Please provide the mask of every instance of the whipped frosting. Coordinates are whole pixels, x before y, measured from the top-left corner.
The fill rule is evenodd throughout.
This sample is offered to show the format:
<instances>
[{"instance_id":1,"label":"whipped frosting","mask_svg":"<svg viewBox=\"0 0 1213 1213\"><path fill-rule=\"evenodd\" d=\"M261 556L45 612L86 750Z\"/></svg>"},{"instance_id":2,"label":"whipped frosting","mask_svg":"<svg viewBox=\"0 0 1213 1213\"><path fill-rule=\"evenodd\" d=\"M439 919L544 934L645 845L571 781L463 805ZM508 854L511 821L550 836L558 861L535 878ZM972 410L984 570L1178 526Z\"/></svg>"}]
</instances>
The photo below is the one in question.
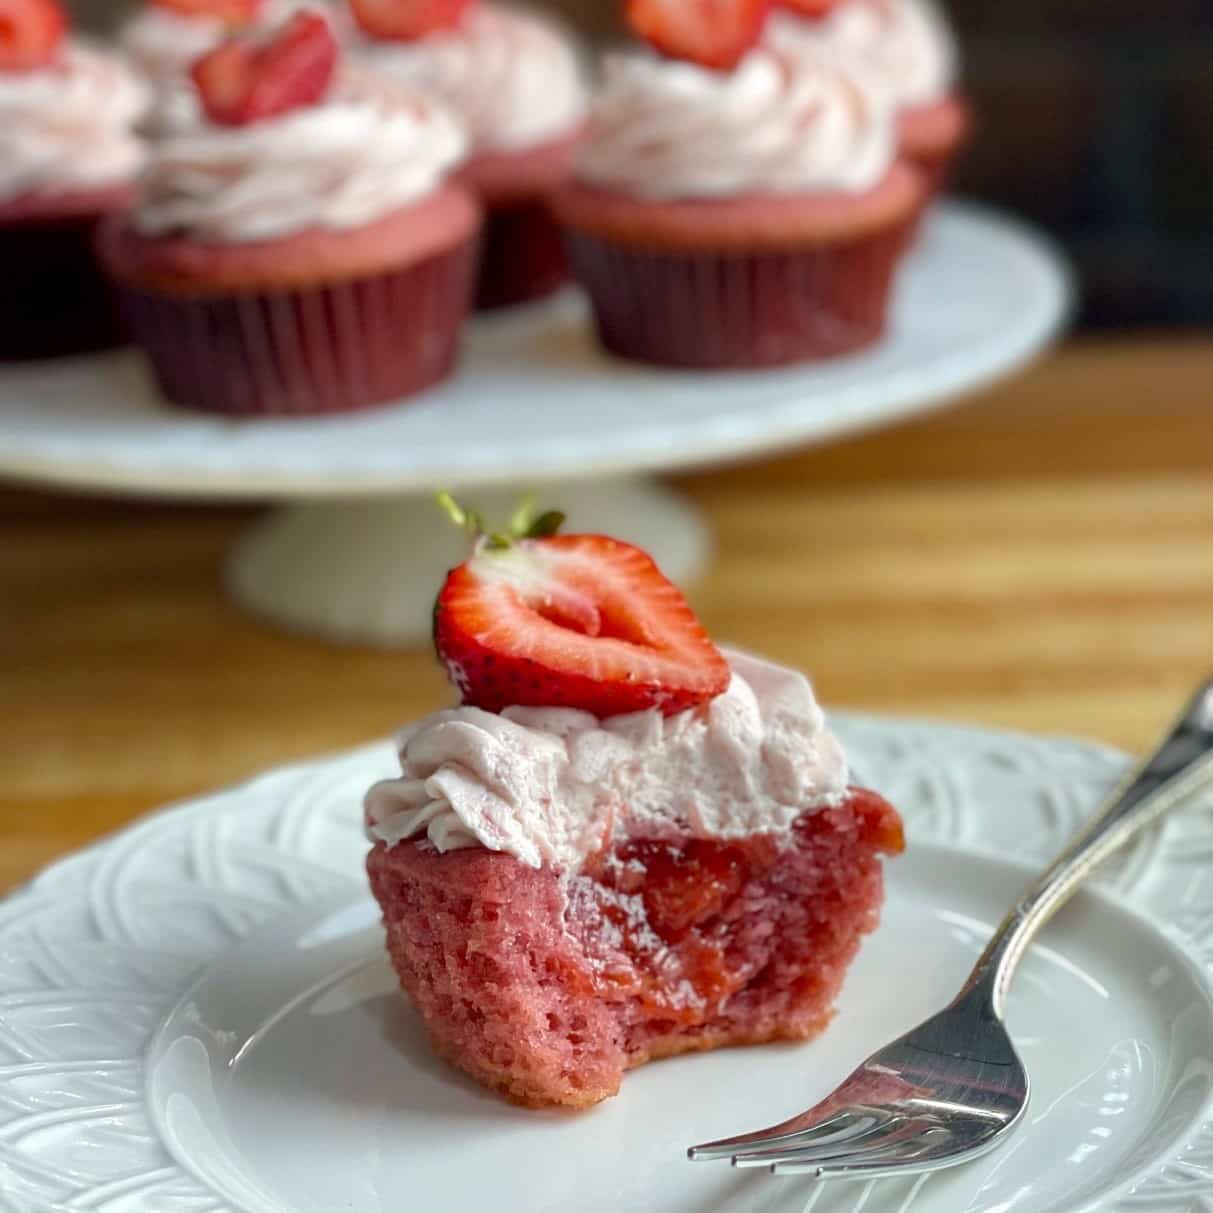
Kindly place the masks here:
<instances>
[{"instance_id":1,"label":"whipped frosting","mask_svg":"<svg viewBox=\"0 0 1213 1213\"><path fill-rule=\"evenodd\" d=\"M895 109L932 103L945 97L956 83L958 59L956 43L946 20L931 0L846 0L821 21L805 21L790 14L776 12L771 18L767 36L785 46L813 47L858 73Z\"/></svg>"},{"instance_id":2,"label":"whipped frosting","mask_svg":"<svg viewBox=\"0 0 1213 1213\"><path fill-rule=\"evenodd\" d=\"M145 4L123 27L119 36L120 45L139 69L159 83L166 78L183 74L194 60L214 47L231 31L222 19L204 13L188 16L151 4Z\"/></svg>"},{"instance_id":3,"label":"whipped frosting","mask_svg":"<svg viewBox=\"0 0 1213 1213\"><path fill-rule=\"evenodd\" d=\"M27 194L104 187L132 181L143 163L144 150L132 129L150 100L147 90L119 60L76 42L70 42L55 65L24 72L0 72L0 201Z\"/></svg>"},{"instance_id":4,"label":"whipped frosting","mask_svg":"<svg viewBox=\"0 0 1213 1213\"><path fill-rule=\"evenodd\" d=\"M657 709L603 719L575 709L512 707L497 715L469 706L437 712L405 730L398 738L402 775L376 784L365 798L368 835L391 846L423 834L439 852L478 846L511 854L528 866L574 870L611 840L638 834L655 838L690 830L698 837L725 839L759 833L786 834L803 811L836 803L844 796L849 778L845 759L803 674L738 652L727 652L733 676L726 691L705 705L665 718Z\"/></svg>"},{"instance_id":5,"label":"whipped frosting","mask_svg":"<svg viewBox=\"0 0 1213 1213\"><path fill-rule=\"evenodd\" d=\"M323 102L243 127L182 121L153 141L140 202L133 216L134 227L149 235L184 232L200 240L227 243L271 239L312 227L347 228L370 222L431 192L465 153L466 137L454 118L438 103L377 81L359 72L346 72Z\"/></svg>"},{"instance_id":6,"label":"whipped frosting","mask_svg":"<svg viewBox=\"0 0 1213 1213\"><path fill-rule=\"evenodd\" d=\"M146 3L124 24L119 36L120 45L136 66L159 86L171 85L178 78L185 75L194 61L236 31L221 18L202 12L186 15L152 3ZM322 0L263 0L253 23L253 29L268 29L280 24L303 7L321 8L328 16L340 40L349 25L343 9L332 8Z\"/></svg>"},{"instance_id":7,"label":"whipped frosting","mask_svg":"<svg viewBox=\"0 0 1213 1213\"><path fill-rule=\"evenodd\" d=\"M725 197L753 191L781 193L820 191L862 192L876 185L890 169L896 152L892 112L885 100L854 73L842 70L825 57L775 34L728 72L719 72L641 52L611 55L605 61L603 86L592 110L589 134L575 169L578 178L591 184L654 199Z\"/></svg>"},{"instance_id":8,"label":"whipped frosting","mask_svg":"<svg viewBox=\"0 0 1213 1213\"><path fill-rule=\"evenodd\" d=\"M578 56L571 41L559 28L538 16L484 3L475 6L460 27L411 42L361 40L360 49L369 65L405 84L425 90L442 99L459 117L469 131L472 152L520 150L565 135L582 122L587 108L587 93Z\"/></svg>"}]
</instances>

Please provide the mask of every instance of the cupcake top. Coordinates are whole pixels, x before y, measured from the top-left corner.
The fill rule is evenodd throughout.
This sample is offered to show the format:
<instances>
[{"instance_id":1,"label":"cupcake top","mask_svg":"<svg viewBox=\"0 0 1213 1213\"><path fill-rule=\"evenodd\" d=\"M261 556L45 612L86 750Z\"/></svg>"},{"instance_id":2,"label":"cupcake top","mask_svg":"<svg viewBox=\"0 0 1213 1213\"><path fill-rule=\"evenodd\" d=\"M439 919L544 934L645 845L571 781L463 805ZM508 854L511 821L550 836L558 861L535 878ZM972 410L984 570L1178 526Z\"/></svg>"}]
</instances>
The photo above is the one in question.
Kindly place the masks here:
<instances>
[{"instance_id":1,"label":"cupcake top","mask_svg":"<svg viewBox=\"0 0 1213 1213\"><path fill-rule=\"evenodd\" d=\"M862 192L878 184L893 166L896 148L893 114L886 99L860 75L775 28L767 32L764 44L748 52L732 70L718 70L641 51L611 55L605 60L603 86L593 105L588 135L576 166L576 177L586 184L656 200L730 197L747 193Z\"/></svg>"},{"instance_id":2,"label":"cupcake top","mask_svg":"<svg viewBox=\"0 0 1213 1213\"><path fill-rule=\"evenodd\" d=\"M139 69L159 83L184 74L194 60L219 43L232 31L232 23L221 16L201 9L191 15L161 4L145 4L126 22L119 35L120 45Z\"/></svg>"},{"instance_id":3,"label":"cupcake top","mask_svg":"<svg viewBox=\"0 0 1213 1213\"><path fill-rule=\"evenodd\" d=\"M124 25L119 36L120 45L136 67L161 87L171 87L180 83L194 61L233 34L252 29L270 30L307 5L306 0L149 0ZM338 10L326 11L337 34L341 33Z\"/></svg>"},{"instance_id":4,"label":"cupcake top","mask_svg":"<svg viewBox=\"0 0 1213 1213\"><path fill-rule=\"evenodd\" d=\"M129 183L143 165L144 148L131 130L149 102L147 90L117 58L71 39L60 45L50 62L24 70L0 71L0 201L27 195L102 188Z\"/></svg>"},{"instance_id":5,"label":"cupcake top","mask_svg":"<svg viewBox=\"0 0 1213 1213\"><path fill-rule=\"evenodd\" d=\"M865 76L870 87L881 92L889 105L898 108L929 104L943 99L955 86L958 68L958 48L947 22L931 0L842 0L825 18L808 22L781 11L771 18L767 36L787 45L803 41Z\"/></svg>"},{"instance_id":6,"label":"cupcake top","mask_svg":"<svg viewBox=\"0 0 1213 1213\"><path fill-rule=\"evenodd\" d=\"M438 103L336 63L336 48L326 20L315 12L294 16L276 37L278 46L304 28L309 39L327 36L331 44L330 74L320 80L314 68L319 51L293 57L308 73L298 84L309 96L273 113L221 114L207 98L211 74L227 70L224 58L237 43L225 44L195 66L203 112L196 121L172 125L152 141L140 201L131 218L135 229L149 236L184 235L205 242L228 243L273 239L311 228L345 229L369 223L432 192L465 153L466 137L454 118ZM254 49L254 72L273 70L275 44ZM295 85L265 92L290 94ZM278 56L278 61L290 64L293 56Z\"/></svg>"},{"instance_id":7,"label":"cupcake top","mask_svg":"<svg viewBox=\"0 0 1213 1213\"><path fill-rule=\"evenodd\" d=\"M565 136L583 121L587 106L587 93L577 52L568 36L555 25L539 16L485 3L473 3L454 28L440 29L410 41L365 37L359 47L369 64L400 82L426 90L444 101L459 117L469 132L472 152L515 151Z\"/></svg>"},{"instance_id":8,"label":"cupcake top","mask_svg":"<svg viewBox=\"0 0 1213 1213\"><path fill-rule=\"evenodd\" d=\"M803 674L734 651L726 654L733 674L725 692L701 705L667 716L658 708L603 719L573 708L509 707L498 713L467 706L434 713L399 735L402 775L375 785L366 797L367 825L371 838L391 845L421 836L440 852L476 846L510 853L528 866L575 870L607 843L639 832L650 838L690 830L698 836L722 839L789 832L801 813L838 803L847 792L848 772L844 756Z\"/></svg>"}]
</instances>

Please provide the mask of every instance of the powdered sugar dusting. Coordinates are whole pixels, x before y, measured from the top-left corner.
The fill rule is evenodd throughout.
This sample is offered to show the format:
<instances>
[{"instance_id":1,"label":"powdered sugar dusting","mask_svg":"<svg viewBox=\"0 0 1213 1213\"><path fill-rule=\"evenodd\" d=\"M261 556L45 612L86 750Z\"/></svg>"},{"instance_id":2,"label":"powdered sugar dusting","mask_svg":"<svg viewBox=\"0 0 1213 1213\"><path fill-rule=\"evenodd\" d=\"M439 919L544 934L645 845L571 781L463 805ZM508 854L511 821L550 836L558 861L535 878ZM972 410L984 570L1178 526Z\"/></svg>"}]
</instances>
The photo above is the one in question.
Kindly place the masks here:
<instances>
[{"instance_id":1,"label":"powdered sugar dusting","mask_svg":"<svg viewBox=\"0 0 1213 1213\"><path fill-rule=\"evenodd\" d=\"M399 737L402 775L373 786L366 799L368 833L391 846L422 834L439 852L475 846L511 853L526 865L574 871L610 842L635 835L734 838L760 833L787 833L803 811L839 802L847 787L846 761L803 674L733 651L727 655L734 675L726 692L705 705L668 717L652 710L600 720L587 712L561 708L509 708L499 715L466 706L435 713L405 730Z\"/></svg>"}]
</instances>

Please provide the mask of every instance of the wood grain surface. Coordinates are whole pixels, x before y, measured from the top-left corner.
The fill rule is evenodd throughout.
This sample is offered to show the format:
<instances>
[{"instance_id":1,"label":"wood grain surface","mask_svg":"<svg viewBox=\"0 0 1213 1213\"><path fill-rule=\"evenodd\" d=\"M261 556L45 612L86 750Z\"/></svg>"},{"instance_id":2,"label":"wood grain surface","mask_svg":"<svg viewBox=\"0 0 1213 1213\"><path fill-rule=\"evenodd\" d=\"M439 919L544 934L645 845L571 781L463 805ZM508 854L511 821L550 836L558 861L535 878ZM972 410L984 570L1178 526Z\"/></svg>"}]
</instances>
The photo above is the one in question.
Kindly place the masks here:
<instances>
[{"instance_id":1,"label":"wood grain surface","mask_svg":"<svg viewBox=\"0 0 1213 1213\"><path fill-rule=\"evenodd\" d=\"M1131 749L1145 745L1199 676L1213 672L1213 340L1074 343L1019 378L945 413L818 450L677 479L715 527L719 557L693 597L712 633L810 671L827 704L1094 737ZM253 512L247 509L170 507L12 490L0 492L0 888L25 878L46 861L166 801L242 778L274 763L367 740L443 702L447 692L430 654L343 650L277 633L237 612L220 593L217 575L224 550Z\"/></svg>"}]
</instances>

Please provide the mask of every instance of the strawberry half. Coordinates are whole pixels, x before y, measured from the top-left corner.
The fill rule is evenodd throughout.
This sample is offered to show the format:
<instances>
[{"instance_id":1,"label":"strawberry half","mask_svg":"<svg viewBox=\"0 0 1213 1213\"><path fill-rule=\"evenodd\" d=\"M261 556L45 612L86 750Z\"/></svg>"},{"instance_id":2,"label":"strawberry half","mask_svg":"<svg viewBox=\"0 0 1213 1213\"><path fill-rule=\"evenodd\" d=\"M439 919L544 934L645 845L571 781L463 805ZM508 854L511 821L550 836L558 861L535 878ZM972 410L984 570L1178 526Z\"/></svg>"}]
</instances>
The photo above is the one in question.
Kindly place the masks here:
<instances>
[{"instance_id":1,"label":"strawberry half","mask_svg":"<svg viewBox=\"0 0 1213 1213\"><path fill-rule=\"evenodd\" d=\"M416 40L434 32L458 27L476 0L350 0L351 9L360 28L373 38L387 40Z\"/></svg>"},{"instance_id":2,"label":"strawberry half","mask_svg":"<svg viewBox=\"0 0 1213 1213\"><path fill-rule=\"evenodd\" d=\"M199 59L190 70L206 113L213 122L223 125L246 125L314 104L326 94L335 73L339 50L328 19L318 13L304 11L296 14L267 37L233 37Z\"/></svg>"},{"instance_id":3,"label":"strawberry half","mask_svg":"<svg viewBox=\"0 0 1213 1213\"><path fill-rule=\"evenodd\" d=\"M726 70L733 68L758 41L774 0L627 0L625 14L629 27L662 54L691 61L707 68Z\"/></svg>"},{"instance_id":4,"label":"strawberry half","mask_svg":"<svg viewBox=\"0 0 1213 1213\"><path fill-rule=\"evenodd\" d=\"M66 31L66 19L56 0L0 0L0 71L26 71L44 67L54 61Z\"/></svg>"},{"instance_id":5,"label":"strawberry half","mask_svg":"<svg viewBox=\"0 0 1213 1213\"><path fill-rule=\"evenodd\" d=\"M215 18L234 29L253 24L263 6L263 0L150 0L154 6L187 18Z\"/></svg>"},{"instance_id":6,"label":"strawberry half","mask_svg":"<svg viewBox=\"0 0 1213 1213\"><path fill-rule=\"evenodd\" d=\"M440 660L466 703L494 712L512 705L576 707L602 717L655 708L668 716L715 697L727 687L731 671L682 595L641 548L599 535L565 535L518 541L502 548L481 541L471 558L448 575L435 605L434 634Z\"/></svg>"}]
</instances>

